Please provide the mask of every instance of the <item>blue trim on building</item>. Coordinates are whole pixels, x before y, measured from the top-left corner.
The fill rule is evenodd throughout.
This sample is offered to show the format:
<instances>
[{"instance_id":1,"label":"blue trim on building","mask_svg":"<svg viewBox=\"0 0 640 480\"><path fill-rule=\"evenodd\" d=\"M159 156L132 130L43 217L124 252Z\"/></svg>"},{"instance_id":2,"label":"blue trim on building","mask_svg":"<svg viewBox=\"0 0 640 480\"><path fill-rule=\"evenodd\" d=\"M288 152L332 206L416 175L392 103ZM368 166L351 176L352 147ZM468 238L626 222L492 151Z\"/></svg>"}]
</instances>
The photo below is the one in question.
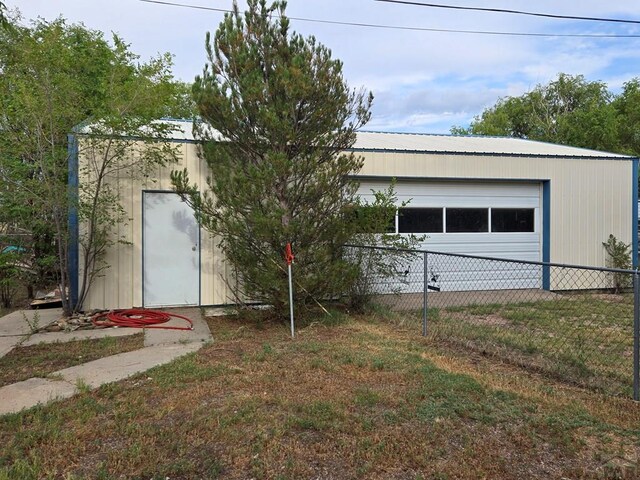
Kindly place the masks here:
<instances>
[{"instance_id":1,"label":"blue trim on building","mask_svg":"<svg viewBox=\"0 0 640 480\"><path fill-rule=\"evenodd\" d=\"M550 262L550 240L551 218L551 196L550 181L548 180L542 182L543 191L542 200L542 262ZM545 290L550 290L550 266L543 266L542 277L542 288Z\"/></svg>"},{"instance_id":2,"label":"blue trim on building","mask_svg":"<svg viewBox=\"0 0 640 480\"><path fill-rule=\"evenodd\" d=\"M632 167L632 196L633 200L632 211L632 250L633 254L632 263L634 268L638 268L638 257L639 253L638 248L639 248L638 237L638 179L640 159L636 158L633 162Z\"/></svg>"},{"instance_id":3,"label":"blue trim on building","mask_svg":"<svg viewBox=\"0 0 640 480\"><path fill-rule=\"evenodd\" d=\"M73 134L68 134L68 178L69 200L68 226L69 230L68 261L69 286L70 288L69 297L72 309L77 305L79 290L79 234L78 211L78 194L79 178L78 171L79 167L78 158L78 141L77 136Z\"/></svg>"}]
</instances>

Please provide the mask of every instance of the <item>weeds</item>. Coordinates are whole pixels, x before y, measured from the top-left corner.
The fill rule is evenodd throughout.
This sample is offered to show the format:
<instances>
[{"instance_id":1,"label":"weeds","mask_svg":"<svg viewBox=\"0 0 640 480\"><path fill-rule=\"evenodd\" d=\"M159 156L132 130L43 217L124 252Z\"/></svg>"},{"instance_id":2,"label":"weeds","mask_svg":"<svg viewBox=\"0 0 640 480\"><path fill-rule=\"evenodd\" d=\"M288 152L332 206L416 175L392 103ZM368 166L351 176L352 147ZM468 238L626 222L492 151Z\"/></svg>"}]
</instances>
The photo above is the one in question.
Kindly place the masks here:
<instances>
[{"instance_id":1,"label":"weeds","mask_svg":"<svg viewBox=\"0 0 640 480\"><path fill-rule=\"evenodd\" d=\"M22 315L23 319L27 325L29 329L29 334L33 334L37 333L40 327L40 318L39 311L35 310L31 319L23 310Z\"/></svg>"},{"instance_id":2,"label":"weeds","mask_svg":"<svg viewBox=\"0 0 640 480\"><path fill-rule=\"evenodd\" d=\"M612 398L606 404L601 396L565 386L482 356L468 356L457 350L452 356L416 334L379 321L352 319L336 327L309 329L292 343L280 324L248 325L239 335L234 320L217 318L211 321L215 344L145 374L95 390L89 394L0 419L0 478L178 478L374 478L580 478L603 474L614 455L631 461L640 451L640 410L632 403ZM222 341L221 332L232 332Z\"/></svg>"},{"instance_id":3,"label":"weeds","mask_svg":"<svg viewBox=\"0 0 640 480\"><path fill-rule=\"evenodd\" d=\"M81 378L78 378L75 383L76 391L77 389L78 393L83 394L87 393L91 391L91 385L87 384L85 380Z\"/></svg>"}]
</instances>

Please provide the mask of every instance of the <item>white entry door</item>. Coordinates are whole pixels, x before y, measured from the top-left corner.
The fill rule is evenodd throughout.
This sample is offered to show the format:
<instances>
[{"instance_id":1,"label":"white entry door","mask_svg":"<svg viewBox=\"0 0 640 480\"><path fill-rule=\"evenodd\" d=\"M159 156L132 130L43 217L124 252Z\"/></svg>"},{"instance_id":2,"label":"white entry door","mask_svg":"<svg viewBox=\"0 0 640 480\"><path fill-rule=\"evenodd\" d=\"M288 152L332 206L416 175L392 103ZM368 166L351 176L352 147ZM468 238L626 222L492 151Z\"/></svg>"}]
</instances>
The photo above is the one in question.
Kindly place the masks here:
<instances>
[{"instance_id":1,"label":"white entry door","mask_svg":"<svg viewBox=\"0 0 640 480\"><path fill-rule=\"evenodd\" d=\"M200 230L192 210L177 194L168 192L143 192L143 303L145 307L192 305L199 305Z\"/></svg>"}]
</instances>

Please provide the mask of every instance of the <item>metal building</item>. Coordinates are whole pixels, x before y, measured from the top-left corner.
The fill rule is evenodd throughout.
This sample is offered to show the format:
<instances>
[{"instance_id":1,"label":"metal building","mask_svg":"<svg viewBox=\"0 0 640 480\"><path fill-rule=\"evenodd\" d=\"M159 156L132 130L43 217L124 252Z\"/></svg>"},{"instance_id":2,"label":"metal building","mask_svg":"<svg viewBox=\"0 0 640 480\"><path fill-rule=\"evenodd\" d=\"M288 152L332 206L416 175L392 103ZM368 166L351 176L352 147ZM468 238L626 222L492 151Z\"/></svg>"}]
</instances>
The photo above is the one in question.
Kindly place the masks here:
<instances>
[{"instance_id":1,"label":"metal building","mask_svg":"<svg viewBox=\"0 0 640 480\"><path fill-rule=\"evenodd\" d=\"M374 190L384 188L395 178L398 201L411 200L407 208L400 210L396 222L396 232L427 234L423 247L430 250L506 258L597 266L605 266L603 243L611 233L638 251L638 196L637 191L638 159L634 157L512 138L360 132L353 150L365 158L364 168L357 175L361 181L360 194L366 197ZM217 305L234 303L228 283L232 276L214 238L198 227L188 207L171 191L170 171L187 168L193 182L206 186L206 178L210 173L204 161L199 158L190 123L175 121L176 131L173 140L181 149L180 163L157 169L156 175L141 182L118 178L121 199L130 221L118 226L117 236L127 242L116 244L107 254L108 269L94 283L85 304L85 309L171 306L176 305ZM83 158L76 154L71 156L72 171L82 164ZM554 288L538 278L533 286Z\"/></svg>"}]
</instances>

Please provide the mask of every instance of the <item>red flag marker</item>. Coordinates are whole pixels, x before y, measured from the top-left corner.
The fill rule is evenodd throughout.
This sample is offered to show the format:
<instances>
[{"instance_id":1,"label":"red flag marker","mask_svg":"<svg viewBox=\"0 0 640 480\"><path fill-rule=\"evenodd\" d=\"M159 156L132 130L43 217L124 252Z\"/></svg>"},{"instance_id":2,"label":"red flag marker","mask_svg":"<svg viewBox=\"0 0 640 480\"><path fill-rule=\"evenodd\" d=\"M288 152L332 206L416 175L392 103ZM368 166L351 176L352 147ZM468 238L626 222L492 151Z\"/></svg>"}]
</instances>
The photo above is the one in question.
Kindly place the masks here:
<instances>
[{"instance_id":1,"label":"red flag marker","mask_svg":"<svg viewBox=\"0 0 640 480\"><path fill-rule=\"evenodd\" d=\"M293 303L293 298L292 275L292 264L294 260L294 256L292 252L291 244L287 242L285 249L285 260L288 266L289 295L290 307L290 312L291 334L292 338L296 337L295 336L294 320Z\"/></svg>"}]
</instances>

